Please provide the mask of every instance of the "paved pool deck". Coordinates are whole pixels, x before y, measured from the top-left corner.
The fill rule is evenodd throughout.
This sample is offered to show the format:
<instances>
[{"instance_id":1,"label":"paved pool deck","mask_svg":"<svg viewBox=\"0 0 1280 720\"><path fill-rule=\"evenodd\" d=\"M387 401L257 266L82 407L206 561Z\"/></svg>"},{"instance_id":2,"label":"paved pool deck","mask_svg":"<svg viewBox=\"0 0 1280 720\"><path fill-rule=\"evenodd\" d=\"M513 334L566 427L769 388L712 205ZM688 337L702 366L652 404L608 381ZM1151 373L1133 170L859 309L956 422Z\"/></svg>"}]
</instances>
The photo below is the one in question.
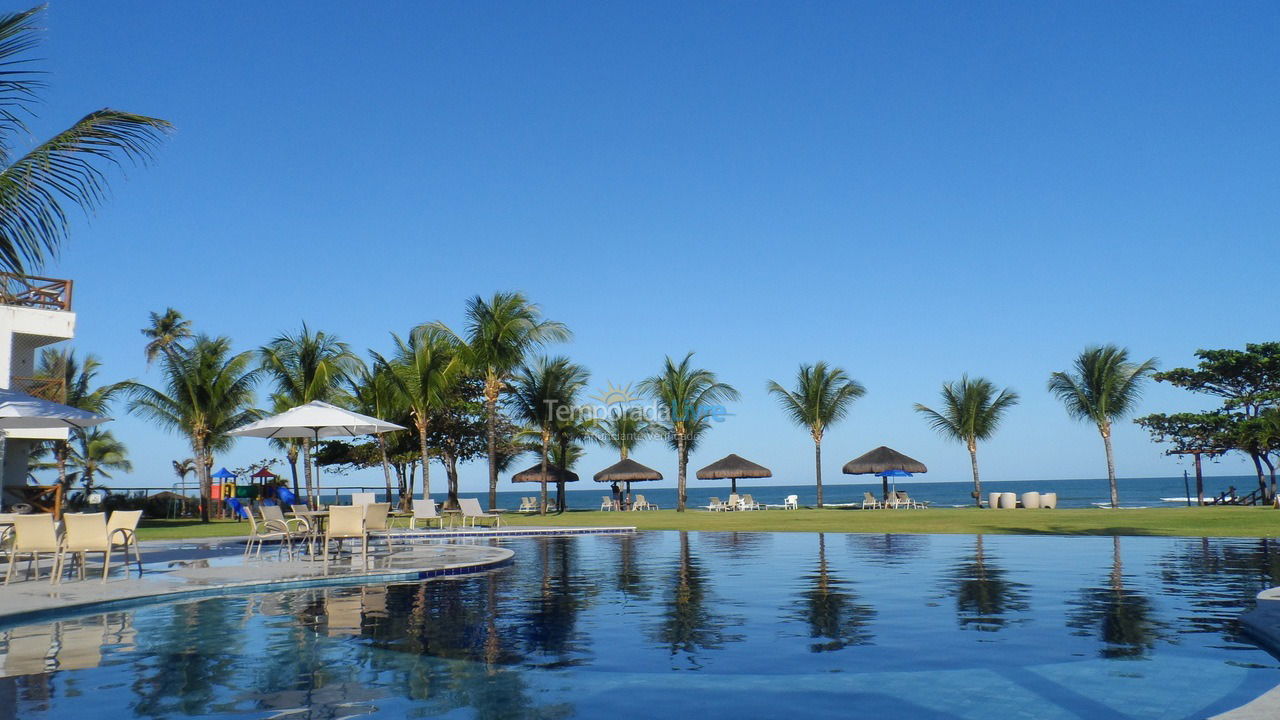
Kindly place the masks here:
<instances>
[{"instance_id":1,"label":"paved pool deck","mask_svg":"<svg viewBox=\"0 0 1280 720\"><path fill-rule=\"evenodd\" d=\"M15 625L88 610L116 609L147 603L217 595L262 592L307 586L401 582L488 571L513 561L514 552L489 542L494 539L536 536L634 532L634 528L475 528L409 533L397 538L392 553L379 541L373 542L366 567L358 554L346 554L326 565L299 552L291 560L275 545L265 545L260 556L244 559L244 537L145 541L140 544L143 568L140 576L136 564L126 568L117 552L107 582L101 582L100 556L91 556L85 581L68 572L57 586L48 581L51 559L42 559L40 579L27 579L27 562L19 563L12 583L0 587L0 625ZM8 565L0 562L0 578Z\"/></svg>"}]
</instances>

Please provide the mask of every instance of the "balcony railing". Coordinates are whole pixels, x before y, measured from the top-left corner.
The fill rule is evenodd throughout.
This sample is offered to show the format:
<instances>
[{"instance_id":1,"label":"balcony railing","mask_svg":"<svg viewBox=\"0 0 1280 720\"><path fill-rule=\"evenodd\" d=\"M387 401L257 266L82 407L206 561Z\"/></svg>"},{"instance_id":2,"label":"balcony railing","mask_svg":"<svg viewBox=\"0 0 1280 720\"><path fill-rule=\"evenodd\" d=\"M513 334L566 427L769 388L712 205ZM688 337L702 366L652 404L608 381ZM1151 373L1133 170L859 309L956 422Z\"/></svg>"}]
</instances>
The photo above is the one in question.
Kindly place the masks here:
<instances>
[{"instance_id":1,"label":"balcony railing","mask_svg":"<svg viewBox=\"0 0 1280 720\"><path fill-rule=\"evenodd\" d=\"M11 273L0 273L0 304L61 311L70 311L72 302L72 281L68 280L22 275Z\"/></svg>"},{"instance_id":2,"label":"balcony railing","mask_svg":"<svg viewBox=\"0 0 1280 720\"><path fill-rule=\"evenodd\" d=\"M12 376L9 388L37 397L56 402L66 402L66 387L63 379L55 377L28 377Z\"/></svg>"}]
</instances>

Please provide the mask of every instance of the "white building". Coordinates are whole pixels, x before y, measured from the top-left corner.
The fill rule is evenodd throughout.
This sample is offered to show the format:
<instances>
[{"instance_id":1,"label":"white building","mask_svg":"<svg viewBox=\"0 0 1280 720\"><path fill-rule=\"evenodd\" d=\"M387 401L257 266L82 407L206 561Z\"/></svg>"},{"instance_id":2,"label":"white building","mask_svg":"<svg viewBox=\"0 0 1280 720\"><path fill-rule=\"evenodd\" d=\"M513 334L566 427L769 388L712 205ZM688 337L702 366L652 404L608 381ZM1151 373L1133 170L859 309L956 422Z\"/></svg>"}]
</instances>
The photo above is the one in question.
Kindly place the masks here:
<instances>
[{"instance_id":1,"label":"white building","mask_svg":"<svg viewBox=\"0 0 1280 720\"><path fill-rule=\"evenodd\" d=\"M72 281L0 273L0 381L4 387L30 392L54 399L62 389L60 382L35 378L36 357L42 347L74 338L75 314L71 311ZM4 432L3 465L3 505L17 501L10 489L27 485L28 469L28 453L33 443L40 440L67 438L67 429L51 430L9 430Z\"/></svg>"}]
</instances>

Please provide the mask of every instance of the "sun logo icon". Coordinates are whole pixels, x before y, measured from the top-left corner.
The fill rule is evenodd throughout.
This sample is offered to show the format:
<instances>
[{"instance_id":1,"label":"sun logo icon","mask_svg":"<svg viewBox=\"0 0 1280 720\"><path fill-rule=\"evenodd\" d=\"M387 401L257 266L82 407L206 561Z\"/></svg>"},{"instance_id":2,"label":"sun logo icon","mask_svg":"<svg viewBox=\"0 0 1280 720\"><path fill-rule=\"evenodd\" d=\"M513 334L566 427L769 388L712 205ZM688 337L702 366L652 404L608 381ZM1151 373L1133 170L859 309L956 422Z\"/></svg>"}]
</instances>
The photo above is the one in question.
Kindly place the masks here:
<instances>
[{"instance_id":1,"label":"sun logo icon","mask_svg":"<svg viewBox=\"0 0 1280 720\"><path fill-rule=\"evenodd\" d=\"M640 399L631 393L631 384L620 387L613 384L612 381L608 381L607 387L598 394L592 397L605 405L621 404L630 402Z\"/></svg>"}]
</instances>

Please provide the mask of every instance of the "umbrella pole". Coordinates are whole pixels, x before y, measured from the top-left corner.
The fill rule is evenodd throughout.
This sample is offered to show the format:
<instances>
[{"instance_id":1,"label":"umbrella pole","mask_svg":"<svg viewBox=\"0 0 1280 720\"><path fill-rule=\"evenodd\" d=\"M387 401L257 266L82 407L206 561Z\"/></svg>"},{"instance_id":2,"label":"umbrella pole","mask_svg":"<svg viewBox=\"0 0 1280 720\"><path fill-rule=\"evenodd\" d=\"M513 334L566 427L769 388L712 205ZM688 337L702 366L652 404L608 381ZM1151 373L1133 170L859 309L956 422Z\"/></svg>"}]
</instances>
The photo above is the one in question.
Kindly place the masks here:
<instances>
[{"instance_id":1,"label":"umbrella pole","mask_svg":"<svg viewBox=\"0 0 1280 720\"><path fill-rule=\"evenodd\" d=\"M736 478L732 478L731 481L731 493L736 494L737 494L736 482Z\"/></svg>"},{"instance_id":2,"label":"umbrella pole","mask_svg":"<svg viewBox=\"0 0 1280 720\"><path fill-rule=\"evenodd\" d=\"M312 499L311 508L319 510L320 486L320 476L319 465L317 461L318 447L318 428L314 428L313 433L314 437L312 447L312 454L311 461L313 464L315 481L314 488L315 498Z\"/></svg>"},{"instance_id":3,"label":"umbrella pole","mask_svg":"<svg viewBox=\"0 0 1280 720\"><path fill-rule=\"evenodd\" d=\"M889 482L887 476L882 476L882 485L883 499L888 502L889 496Z\"/></svg>"}]
</instances>

